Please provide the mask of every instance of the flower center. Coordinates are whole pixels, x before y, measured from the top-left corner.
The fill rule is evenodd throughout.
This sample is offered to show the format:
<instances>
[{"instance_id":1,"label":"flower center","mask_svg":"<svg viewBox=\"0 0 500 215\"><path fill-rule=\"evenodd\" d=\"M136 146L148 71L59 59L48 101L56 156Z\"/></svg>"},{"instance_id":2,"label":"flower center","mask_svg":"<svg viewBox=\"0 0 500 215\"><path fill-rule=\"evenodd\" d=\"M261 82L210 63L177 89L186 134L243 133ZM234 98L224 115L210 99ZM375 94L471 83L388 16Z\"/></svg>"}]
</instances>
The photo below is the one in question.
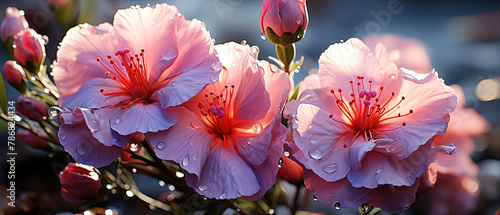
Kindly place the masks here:
<instances>
[{"instance_id":1,"label":"flower center","mask_svg":"<svg viewBox=\"0 0 500 215\"><path fill-rule=\"evenodd\" d=\"M232 128L229 110L234 93L235 86L233 85L229 86L225 85L223 89L218 93L210 92L209 94L205 94L205 105L201 103L198 103L198 106L202 115L203 115L205 122L213 128L213 134L218 135L222 140L227 140L229 136L232 132Z\"/></svg>"},{"instance_id":2,"label":"flower center","mask_svg":"<svg viewBox=\"0 0 500 215\"><path fill-rule=\"evenodd\" d=\"M330 119L343 124L349 127L357 133L349 144L344 144L344 148L350 146L358 136L363 134L366 140L374 139L372 133L377 132L393 131L406 126L406 122L402 122L401 126L395 128L383 130L384 129L377 129L378 125L382 122L393 119L408 116L414 112L411 108L408 113L404 114L399 113L393 116L387 114L400 106L400 104L406 99L403 95L396 104L391 107L387 106L395 97L395 93L391 92L390 96L385 103L379 103L380 99L382 96L384 87L382 85L377 91L372 88L372 80L368 81L369 86L365 87L364 77L358 76L355 85L353 81L349 81L351 88L350 100L342 94L343 90L339 88L337 93L333 89L329 92L333 94L336 100L336 104L339 109L346 120L340 121L333 118L333 114L330 114Z\"/></svg>"},{"instance_id":3,"label":"flower center","mask_svg":"<svg viewBox=\"0 0 500 215\"><path fill-rule=\"evenodd\" d=\"M153 93L174 78L180 75L180 73L170 78L165 79L152 85L150 84L147 71L145 66L144 49L142 49L140 54L130 55L130 49L126 48L127 49L120 49L114 54L119 58L120 62L118 65L112 58L109 54L108 56L109 62L112 66L112 68L107 67L101 62L101 58L97 56L97 61L107 70L105 75L118 83L125 91L115 92L105 92L106 89L100 88L100 92L105 96L112 96L129 95L133 98L125 104L127 105L121 105L120 108L126 108L132 105L141 103L146 104L151 102L150 98ZM119 105L117 104L113 106Z\"/></svg>"}]
</instances>

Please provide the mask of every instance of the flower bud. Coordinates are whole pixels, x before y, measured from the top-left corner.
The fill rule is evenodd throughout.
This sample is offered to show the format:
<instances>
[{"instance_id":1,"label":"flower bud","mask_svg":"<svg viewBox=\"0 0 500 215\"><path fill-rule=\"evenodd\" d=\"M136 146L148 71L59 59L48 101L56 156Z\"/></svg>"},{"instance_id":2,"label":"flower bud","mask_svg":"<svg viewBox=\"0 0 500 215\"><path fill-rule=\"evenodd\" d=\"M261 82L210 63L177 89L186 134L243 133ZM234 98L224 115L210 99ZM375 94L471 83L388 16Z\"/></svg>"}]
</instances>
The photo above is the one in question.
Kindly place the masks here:
<instances>
[{"instance_id":1,"label":"flower bud","mask_svg":"<svg viewBox=\"0 0 500 215\"><path fill-rule=\"evenodd\" d=\"M308 24L308 14L305 0L264 0L260 16L260 26L263 33L271 43L287 46L292 44L302 39Z\"/></svg>"},{"instance_id":2,"label":"flower bud","mask_svg":"<svg viewBox=\"0 0 500 215\"><path fill-rule=\"evenodd\" d=\"M48 112L48 108L47 105L43 102L35 98L27 97L21 95L18 99L16 106L16 110L23 115L29 118L30 119L37 121L41 121L43 120L43 116L46 116Z\"/></svg>"},{"instance_id":3,"label":"flower bud","mask_svg":"<svg viewBox=\"0 0 500 215\"><path fill-rule=\"evenodd\" d=\"M69 202L82 203L86 202L90 198L97 197L99 190L102 186L101 181L102 176L100 174L99 170L91 166L78 163L69 163L65 168L60 174L61 194L64 199Z\"/></svg>"},{"instance_id":4,"label":"flower bud","mask_svg":"<svg viewBox=\"0 0 500 215\"><path fill-rule=\"evenodd\" d=\"M23 85L24 77L25 74L23 68L18 64L14 61L10 60L6 61L3 67L3 73L8 83L17 89Z\"/></svg>"},{"instance_id":5,"label":"flower bud","mask_svg":"<svg viewBox=\"0 0 500 215\"><path fill-rule=\"evenodd\" d=\"M32 29L28 29L19 32L18 34L14 36L13 46L14 50L14 56L17 61L22 65L26 67L28 61L34 62L35 66L40 65L46 54L45 52L44 41L42 38L42 36Z\"/></svg>"},{"instance_id":6,"label":"flower bud","mask_svg":"<svg viewBox=\"0 0 500 215\"><path fill-rule=\"evenodd\" d=\"M279 169L278 174L280 178L294 184L299 183L302 179L303 175L303 171L302 167L292 160L287 157L283 155L281 158L284 160L282 167Z\"/></svg>"},{"instance_id":7,"label":"flower bud","mask_svg":"<svg viewBox=\"0 0 500 215\"><path fill-rule=\"evenodd\" d=\"M5 17L2 21L0 25L0 30L1 38L2 42L5 42L8 38L9 36L13 36L15 35L20 31L27 29L29 26L24 16L24 11L19 11L17 8L13 7L8 7L6 10Z\"/></svg>"},{"instance_id":8,"label":"flower bud","mask_svg":"<svg viewBox=\"0 0 500 215\"><path fill-rule=\"evenodd\" d=\"M18 129L16 134L18 138L24 142L32 147L37 148L42 148L42 149L47 147L47 141L39 137L39 136L32 132L28 130L24 129Z\"/></svg>"}]
</instances>

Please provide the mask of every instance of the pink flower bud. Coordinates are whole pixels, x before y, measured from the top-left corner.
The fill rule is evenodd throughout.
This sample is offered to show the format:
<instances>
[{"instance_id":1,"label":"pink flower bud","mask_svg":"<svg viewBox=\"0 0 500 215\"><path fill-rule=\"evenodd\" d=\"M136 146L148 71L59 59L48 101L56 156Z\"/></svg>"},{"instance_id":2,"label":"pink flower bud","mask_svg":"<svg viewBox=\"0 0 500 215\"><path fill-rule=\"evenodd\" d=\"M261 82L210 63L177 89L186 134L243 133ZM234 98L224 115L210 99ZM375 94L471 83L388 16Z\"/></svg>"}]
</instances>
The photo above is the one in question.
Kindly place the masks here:
<instances>
[{"instance_id":1,"label":"pink flower bud","mask_svg":"<svg viewBox=\"0 0 500 215\"><path fill-rule=\"evenodd\" d=\"M18 87L22 85L24 75L25 75L22 67L14 61L10 60L6 61L3 67L3 73L8 83L10 84L14 87Z\"/></svg>"},{"instance_id":2,"label":"pink flower bud","mask_svg":"<svg viewBox=\"0 0 500 215\"><path fill-rule=\"evenodd\" d=\"M32 29L21 30L17 35L14 36L13 46L15 59L21 63L21 65L26 66L27 61L31 61L36 64L40 64L45 56L44 40L42 38L37 32Z\"/></svg>"},{"instance_id":3,"label":"pink flower bud","mask_svg":"<svg viewBox=\"0 0 500 215\"><path fill-rule=\"evenodd\" d=\"M288 33L292 35L296 35L297 39L301 39L307 27L308 23L308 14L305 0L264 0L263 5L260 16L260 26L262 31L270 41L274 43L272 40L272 35L268 35L267 28L270 28L278 37L282 37L284 33ZM301 32L297 32L300 30L299 26L303 26Z\"/></svg>"},{"instance_id":4,"label":"pink flower bud","mask_svg":"<svg viewBox=\"0 0 500 215\"><path fill-rule=\"evenodd\" d=\"M282 167L279 169L278 173L281 179L285 180L292 183L298 183L302 180L303 176L303 168L298 164L294 161L283 155L282 156L283 162Z\"/></svg>"},{"instance_id":5,"label":"pink flower bud","mask_svg":"<svg viewBox=\"0 0 500 215\"><path fill-rule=\"evenodd\" d=\"M37 148L46 148L47 144L47 141L39 137L39 136L32 132L28 130L24 129L18 129L16 134L18 138L24 142L32 147Z\"/></svg>"},{"instance_id":6,"label":"pink flower bud","mask_svg":"<svg viewBox=\"0 0 500 215\"><path fill-rule=\"evenodd\" d=\"M86 202L88 198L97 197L99 190L102 186L100 181L102 177L98 169L91 166L78 163L69 163L65 168L60 174L61 194L64 199L69 202L82 203Z\"/></svg>"},{"instance_id":7,"label":"pink flower bud","mask_svg":"<svg viewBox=\"0 0 500 215\"><path fill-rule=\"evenodd\" d=\"M37 121L42 121L44 115L45 117L48 113L48 109L47 105L43 102L37 99L29 97L26 97L21 95L18 99L16 106L16 110L23 115L29 118L30 119Z\"/></svg>"},{"instance_id":8,"label":"pink flower bud","mask_svg":"<svg viewBox=\"0 0 500 215\"><path fill-rule=\"evenodd\" d=\"M17 8L13 7L8 7L6 10L5 17L2 21L0 25L0 29L1 39L4 43L6 41L9 36L13 36L15 35L20 31L27 29L29 26L24 16L24 11L19 11Z\"/></svg>"}]
</instances>

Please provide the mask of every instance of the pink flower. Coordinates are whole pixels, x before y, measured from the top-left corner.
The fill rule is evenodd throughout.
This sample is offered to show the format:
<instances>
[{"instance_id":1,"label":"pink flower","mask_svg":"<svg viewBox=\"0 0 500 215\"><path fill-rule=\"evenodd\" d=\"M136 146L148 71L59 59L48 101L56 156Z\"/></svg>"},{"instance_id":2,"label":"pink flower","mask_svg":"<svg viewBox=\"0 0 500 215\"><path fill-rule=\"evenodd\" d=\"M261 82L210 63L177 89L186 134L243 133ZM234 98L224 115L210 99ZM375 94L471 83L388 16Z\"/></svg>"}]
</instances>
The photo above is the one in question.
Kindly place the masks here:
<instances>
[{"instance_id":1,"label":"pink flower","mask_svg":"<svg viewBox=\"0 0 500 215\"><path fill-rule=\"evenodd\" d=\"M45 52L44 42L41 36L37 32L32 29L27 29L19 32L18 34L14 36L13 47L15 59L23 66L27 66L27 61L32 61L35 65L39 65L45 57L46 53Z\"/></svg>"},{"instance_id":2,"label":"pink flower","mask_svg":"<svg viewBox=\"0 0 500 215\"><path fill-rule=\"evenodd\" d=\"M343 43L331 45L321 56L319 62L319 74L307 77L300 85L299 101L292 101L287 104L284 113L289 119L292 126L294 143L290 143L293 157L305 167L304 174L306 187L312 191L320 201L343 207L357 207L364 203L368 203L393 213L399 212L413 203L420 180L427 171L430 163L434 162L437 151L451 153L456 149L452 146L431 147L433 137L446 131L448 115L456 107L456 99L452 89L444 84L435 71L423 75L406 69L397 69L382 45L378 45L373 52L359 39L351 39Z\"/></svg>"},{"instance_id":3,"label":"pink flower","mask_svg":"<svg viewBox=\"0 0 500 215\"><path fill-rule=\"evenodd\" d=\"M446 145L452 143L456 146L457 152L451 156L445 156L439 155L436 160L438 167L438 180L434 189L427 194L431 203L430 212L438 214L459 214L457 213L469 214L475 211L478 201L478 188L477 177L479 170L478 166L470 157L474 147L473 137L490 131L490 126L484 117L480 116L473 108L465 108L465 96L460 86L456 85L451 85L457 94L457 107L454 112L450 114L450 121L446 135L439 135L434 140L433 145L438 146ZM454 205L449 203L454 201Z\"/></svg>"},{"instance_id":4,"label":"pink flower","mask_svg":"<svg viewBox=\"0 0 500 215\"><path fill-rule=\"evenodd\" d=\"M30 119L37 121L42 121L44 116L48 114L48 110L47 104L35 98L30 97L26 97L22 95L18 97L18 100L16 104L16 110L23 115L29 118Z\"/></svg>"},{"instance_id":5,"label":"pink flower","mask_svg":"<svg viewBox=\"0 0 500 215\"><path fill-rule=\"evenodd\" d=\"M297 35L296 38L290 38L298 41L303 37L308 24L308 12L306 6L306 0L264 0L263 3L259 21L261 30L272 43L281 43L274 39L273 35L281 38L286 33L293 35ZM268 29L272 31L272 35L269 34Z\"/></svg>"},{"instance_id":6,"label":"pink flower","mask_svg":"<svg viewBox=\"0 0 500 215\"><path fill-rule=\"evenodd\" d=\"M174 106L180 105L197 94L208 84L217 81L220 70L212 41L203 23L197 20L187 21L174 6L160 4L153 7L140 8L136 7L118 11L115 16L114 25L104 23L97 26L82 24L69 30L61 45L61 49L57 53L58 59L54 64L54 79L61 95L59 101L61 106L73 109L80 106L78 113L63 115L64 122L58 135L64 147L76 148L78 144L87 149L87 142L96 140L105 146L124 146L130 139L124 138L125 142L113 140L117 136L129 136L137 132L144 133L166 130L177 122L178 112ZM75 128L66 124L74 115L84 113L85 120L80 122L85 123L91 135L75 140L62 139L63 135ZM87 150L81 150L82 154L71 152L74 157L82 158L88 155ZM84 160L90 164L97 166L108 165L89 159ZM115 158L109 157L109 163Z\"/></svg>"},{"instance_id":7,"label":"pink flower","mask_svg":"<svg viewBox=\"0 0 500 215\"><path fill-rule=\"evenodd\" d=\"M2 69L5 77L8 83L14 87L18 88L19 86L20 88L23 83L23 79L25 74L23 69L20 65L16 63L16 61L9 60L7 61L6 61Z\"/></svg>"},{"instance_id":8,"label":"pink flower","mask_svg":"<svg viewBox=\"0 0 500 215\"><path fill-rule=\"evenodd\" d=\"M179 112L179 122L167 131L145 134L159 158L176 161L187 172L186 181L189 186L195 188L197 192L210 198L223 199L233 199L239 197L244 197L250 200L256 200L261 196L275 183L279 159L282 153L282 148L287 129L280 123L280 111L288 94L290 82L287 74L265 61L257 61L257 48L232 42L215 46L222 64L216 65L223 68L218 82L208 86L196 96L178 108Z\"/></svg>"},{"instance_id":9,"label":"pink flower","mask_svg":"<svg viewBox=\"0 0 500 215\"><path fill-rule=\"evenodd\" d=\"M86 165L78 163L69 163L65 168L60 174L61 194L64 199L69 202L82 203L86 202L90 198L97 197L99 190L102 186L100 181L102 177L100 174L99 170L91 166Z\"/></svg>"},{"instance_id":10,"label":"pink flower","mask_svg":"<svg viewBox=\"0 0 500 215\"><path fill-rule=\"evenodd\" d=\"M379 43L383 45L386 49L391 59L398 67L402 67L410 69L420 73L427 73L432 70L432 67L425 46L419 41L415 39L411 38L403 38L397 35L385 34L387 35L369 36L362 39L373 51Z\"/></svg>"},{"instance_id":11,"label":"pink flower","mask_svg":"<svg viewBox=\"0 0 500 215\"><path fill-rule=\"evenodd\" d=\"M5 42L9 36L13 36L15 35L20 31L27 29L29 26L24 16L24 11L19 11L17 8L13 7L8 7L5 13L5 17L2 21L0 25L0 30L1 38L2 42Z\"/></svg>"}]
</instances>

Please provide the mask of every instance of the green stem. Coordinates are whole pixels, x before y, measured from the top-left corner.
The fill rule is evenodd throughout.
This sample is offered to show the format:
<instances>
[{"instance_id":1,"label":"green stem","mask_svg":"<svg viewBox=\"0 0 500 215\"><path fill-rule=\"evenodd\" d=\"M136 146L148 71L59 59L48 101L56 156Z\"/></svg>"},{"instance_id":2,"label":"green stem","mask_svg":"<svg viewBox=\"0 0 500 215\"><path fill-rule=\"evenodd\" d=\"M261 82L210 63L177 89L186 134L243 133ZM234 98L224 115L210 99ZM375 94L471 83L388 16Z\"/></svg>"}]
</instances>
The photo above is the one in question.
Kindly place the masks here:
<instances>
[{"instance_id":1,"label":"green stem","mask_svg":"<svg viewBox=\"0 0 500 215\"><path fill-rule=\"evenodd\" d=\"M278 57L283 64L284 65L283 67L284 71L288 74L290 74L290 66L293 61L295 57L295 45L293 44L287 46L279 45L280 44L276 45L276 52Z\"/></svg>"}]
</instances>

